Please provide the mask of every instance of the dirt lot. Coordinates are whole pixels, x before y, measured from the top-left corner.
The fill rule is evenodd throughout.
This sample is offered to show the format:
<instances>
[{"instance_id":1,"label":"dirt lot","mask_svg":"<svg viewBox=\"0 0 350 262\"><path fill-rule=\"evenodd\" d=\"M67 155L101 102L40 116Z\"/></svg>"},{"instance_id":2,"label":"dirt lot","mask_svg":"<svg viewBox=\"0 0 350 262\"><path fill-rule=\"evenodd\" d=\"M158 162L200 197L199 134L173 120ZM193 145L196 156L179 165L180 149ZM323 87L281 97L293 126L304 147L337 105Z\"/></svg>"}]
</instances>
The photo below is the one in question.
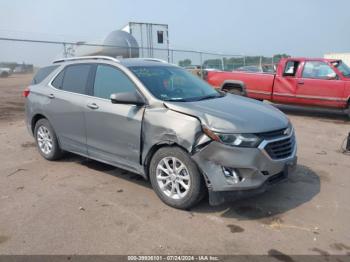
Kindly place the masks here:
<instances>
[{"instance_id":1,"label":"dirt lot","mask_svg":"<svg viewBox=\"0 0 350 262\"><path fill-rule=\"evenodd\" d=\"M176 210L166 206L154 194L148 182L140 180L138 176L110 166L71 155L58 162L46 162L37 152L32 137L28 134L23 121L23 100L20 96L21 90L30 82L30 76L23 75L0 80L0 254L271 254L350 254L350 210L349 206L350 190L350 156L341 153L340 146L350 129L350 122L340 115L300 111L284 107L296 129L298 141L299 167L289 181L260 196L217 207L210 207L205 199L199 206L188 212Z\"/></svg>"}]
</instances>

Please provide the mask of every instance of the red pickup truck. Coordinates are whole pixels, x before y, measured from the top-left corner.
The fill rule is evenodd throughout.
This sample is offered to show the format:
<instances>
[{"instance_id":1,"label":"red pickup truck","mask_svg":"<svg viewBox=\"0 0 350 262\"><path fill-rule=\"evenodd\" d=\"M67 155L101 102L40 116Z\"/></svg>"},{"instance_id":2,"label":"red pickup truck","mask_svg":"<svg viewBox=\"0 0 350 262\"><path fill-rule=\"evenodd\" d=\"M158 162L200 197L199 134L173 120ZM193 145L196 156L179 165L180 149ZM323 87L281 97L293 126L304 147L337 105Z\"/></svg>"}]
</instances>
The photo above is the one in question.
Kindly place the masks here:
<instances>
[{"instance_id":1,"label":"red pickup truck","mask_svg":"<svg viewBox=\"0 0 350 262\"><path fill-rule=\"evenodd\" d=\"M350 118L350 68L340 60L324 59L292 58L281 59L276 70L276 74L240 72L236 71L231 72L215 71L209 71L204 74L205 79L214 87L228 92L241 95L260 100L267 100L278 103L303 105L343 109L347 109Z\"/></svg>"}]
</instances>

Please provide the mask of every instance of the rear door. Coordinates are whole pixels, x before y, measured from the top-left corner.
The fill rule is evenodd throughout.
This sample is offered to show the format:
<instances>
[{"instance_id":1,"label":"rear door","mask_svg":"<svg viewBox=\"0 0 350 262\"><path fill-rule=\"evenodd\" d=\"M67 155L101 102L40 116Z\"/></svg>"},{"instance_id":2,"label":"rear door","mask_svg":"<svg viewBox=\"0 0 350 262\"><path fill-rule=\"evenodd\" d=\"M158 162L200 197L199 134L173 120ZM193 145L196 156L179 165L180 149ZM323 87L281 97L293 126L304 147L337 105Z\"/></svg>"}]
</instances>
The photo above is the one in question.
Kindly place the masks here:
<instances>
[{"instance_id":1,"label":"rear door","mask_svg":"<svg viewBox=\"0 0 350 262\"><path fill-rule=\"evenodd\" d=\"M136 90L136 86L126 74L121 69L107 64L97 64L96 67L93 87L89 98L86 102L85 113L87 136L88 153L91 157L106 161L124 168L137 170L140 156L141 127L144 108L135 105L121 104L113 104L110 99L110 95L114 93L131 92Z\"/></svg>"},{"instance_id":2,"label":"rear door","mask_svg":"<svg viewBox=\"0 0 350 262\"><path fill-rule=\"evenodd\" d=\"M86 93L88 88L89 80L92 76L92 65L88 64L76 64L68 66L56 76L56 77L51 83L52 88L49 97L49 105L46 107L48 112L51 123L58 136L61 145L65 150L81 154L87 155L85 124L84 112L87 98Z\"/></svg>"},{"instance_id":3,"label":"rear door","mask_svg":"<svg viewBox=\"0 0 350 262\"><path fill-rule=\"evenodd\" d=\"M333 69L328 63L321 61L306 61L304 64L303 70L301 70L300 74L297 80L296 95L298 103L318 106L341 107L343 106L344 102L342 98L344 90L344 83L339 77Z\"/></svg>"}]
</instances>

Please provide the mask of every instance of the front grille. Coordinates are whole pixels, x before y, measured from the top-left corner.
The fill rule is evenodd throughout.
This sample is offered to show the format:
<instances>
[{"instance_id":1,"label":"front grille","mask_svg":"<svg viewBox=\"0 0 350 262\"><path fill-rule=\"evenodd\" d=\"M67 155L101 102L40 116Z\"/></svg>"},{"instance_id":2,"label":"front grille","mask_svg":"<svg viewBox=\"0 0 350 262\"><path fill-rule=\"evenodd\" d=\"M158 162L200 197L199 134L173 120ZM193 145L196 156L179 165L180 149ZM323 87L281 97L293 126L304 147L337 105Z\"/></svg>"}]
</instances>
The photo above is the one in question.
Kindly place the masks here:
<instances>
[{"instance_id":1,"label":"front grille","mask_svg":"<svg viewBox=\"0 0 350 262\"><path fill-rule=\"evenodd\" d=\"M260 133L259 133L256 135L264 139L269 140L267 139L272 139L284 136L285 135L284 133L286 129L287 128L282 129L268 132Z\"/></svg>"},{"instance_id":2,"label":"front grille","mask_svg":"<svg viewBox=\"0 0 350 262\"><path fill-rule=\"evenodd\" d=\"M282 159L287 158L291 156L294 150L295 144L295 137L293 134L292 136L285 139L268 143L265 147L266 152L267 152L272 159Z\"/></svg>"}]
</instances>

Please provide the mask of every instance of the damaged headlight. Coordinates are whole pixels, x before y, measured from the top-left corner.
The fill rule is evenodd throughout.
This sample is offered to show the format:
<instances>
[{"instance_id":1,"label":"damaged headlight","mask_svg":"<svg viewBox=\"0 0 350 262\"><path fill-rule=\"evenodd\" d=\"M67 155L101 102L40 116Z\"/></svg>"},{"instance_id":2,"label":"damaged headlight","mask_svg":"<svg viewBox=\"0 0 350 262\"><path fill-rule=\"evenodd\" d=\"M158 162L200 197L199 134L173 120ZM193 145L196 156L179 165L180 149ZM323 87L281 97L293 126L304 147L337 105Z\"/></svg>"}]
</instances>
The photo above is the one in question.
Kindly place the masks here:
<instances>
[{"instance_id":1,"label":"damaged headlight","mask_svg":"<svg viewBox=\"0 0 350 262\"><path fill-rule=\"evenodd\" d=\"M226 134L216 133L222 143L233 146L246 147L256 147L260 144L261 140L260 138L253 134Z\"/></svg>"},{"instance_id":2,"label":"damaged headlight","mask_svg":"<svg viewBox=\"0 0 350 262\"><path fill-rule=\"evenodd\" d=\"M221 142L227 145L241 147L256 147L261 143L262 139L257 136L253 134L229 134L217 133L210 130L206 128L203 128L204 133L208 136L215 141Z\"/></svg>"}]
</instances>

